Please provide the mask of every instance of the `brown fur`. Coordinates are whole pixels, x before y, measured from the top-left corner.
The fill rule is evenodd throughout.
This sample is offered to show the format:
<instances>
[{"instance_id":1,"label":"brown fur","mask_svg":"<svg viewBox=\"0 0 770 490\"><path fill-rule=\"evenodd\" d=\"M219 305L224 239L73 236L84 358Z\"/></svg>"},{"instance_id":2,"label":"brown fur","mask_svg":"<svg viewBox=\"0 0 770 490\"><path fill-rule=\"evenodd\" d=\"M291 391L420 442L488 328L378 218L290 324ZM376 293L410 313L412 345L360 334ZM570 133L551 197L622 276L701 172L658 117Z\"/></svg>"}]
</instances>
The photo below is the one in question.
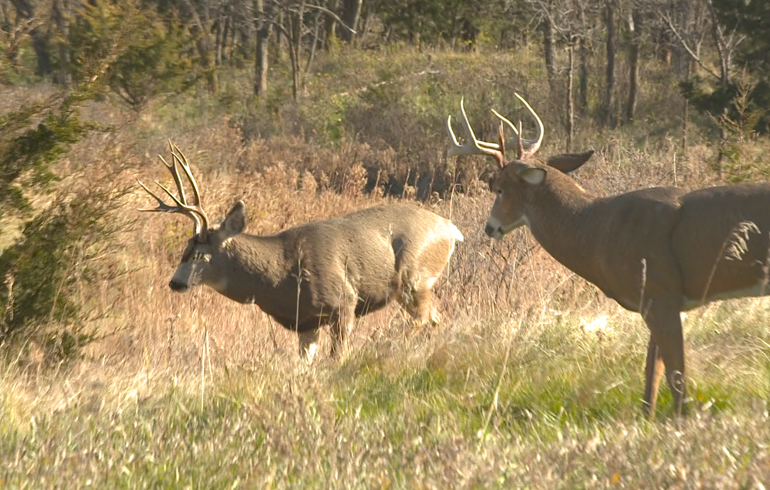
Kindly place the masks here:
<instances>
[{"instance_id":1,"label":"brown fur","mask_svg":"<svg viewBox=\"0 0 770 490\"><path fill-rule=\"evenodd\" d=\"M650 188L605 198L592 197L566 175L552 166L514 161L505 166L491 184L491 190L499 193L490 214L486 232L497 238L526 222L539 243L558 261L599 288L626 308L641 313L651 332L646 369L645 411L654 415L658 387L664 365L677 410L681 411L685 396L683 339L680 312L719 298L767 295L766 288L770 225L770 183L763 183L707 188L688 193L678 188ZM567 172L580 166L573 157L548 159L555 167L567 161ZM746 239L744 251L739 249L739 235ZM749 222L757 228L745 231Z\"/></svg>"},{"instance_id":2,"label":"brown fur","mask_svg":"<svg viewBox=\"0 0 770 490\"><path fill-rule=\"evenodd\" d=\"M308 343L316 343L319 326L331 325L333 354L341 346L356 317L375 311L396 299L420 324L439 318L432 300L432 287L448 262L456 242L462 240L462 235L450 221L420 207L399 203L366 209L346 215L293 227L275 235L258 236L241 233L245 224L244 205L239 201L220 226L209 229L204 239L197 235L192 238L171 284L175 290L185 290L197 284L206 284L239 303L255 303L284 327L299 332L302 354L312 357Z\"/></svg>"}]
</instances>

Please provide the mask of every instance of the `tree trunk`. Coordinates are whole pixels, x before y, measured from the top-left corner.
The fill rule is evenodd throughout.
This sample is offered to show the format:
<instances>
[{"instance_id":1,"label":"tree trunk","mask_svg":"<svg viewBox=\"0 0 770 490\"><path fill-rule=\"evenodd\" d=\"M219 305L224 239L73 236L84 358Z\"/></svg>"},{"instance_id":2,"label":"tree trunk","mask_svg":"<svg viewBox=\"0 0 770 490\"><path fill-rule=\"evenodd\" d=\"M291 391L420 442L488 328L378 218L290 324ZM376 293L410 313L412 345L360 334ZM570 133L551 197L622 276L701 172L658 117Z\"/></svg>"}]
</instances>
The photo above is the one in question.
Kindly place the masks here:
<instances>
[{"instance_id":1,"label":"tree trunk","mask_svg":"<svg viewBox=\"0 0 770 490\"><path fill-rule=\"evenodd\" d=\"M322 41L320 38L321 34L322 20L322 12L319 11L315 13L315 20L313 32L313 36L305 68L302 75L302 86L304 86L306 82L306 78L311 68L315 55L317 47Z\"/></svg>"},{"instance_id":2,"label":"tree trunk","mask_svg":"<svg viewBox=\"0 0 770 490\"><path fill-rule=\"evenodd\" d=\"M191 28L199 58L199 62L205 73L206 78L209 91L215 94L219 94L219 84L217 71L215 54L216 42L211 33L212 25L208 9L208 5L204 3L201 8L201 15L190 2L185 2L194 23Z\"/></svg>"},{"instance_id":3,"label":"tree trunk","mask_svg":"<svg viewBox=\"0 0 770 490\"><path fill-rule=\"evenodd\" d=\"M220 66L222 65L222 53L224 41L223 20L221 16L219 20L215 24L215 30L214 39L215 43L214 52L214 59L215 65Z\"/></svg>"},{"instance_id":4,"label":"tree trunk","mask_svg":"<svg viewBox=\"0 0 770 490\"><path fill-rule=\"evenodd\" d=\"M613 0L606 0L605 5L605 28L607 33L606 46L606 82L603 106L603 120L602 122L605 127L610 127L614 126L613 110L614 102L613 98L615 85L615 60L616 56L615 35L615 11L616 7Z\"/></svg>"},{"instance_id":5,"label":"tree trunk","mask_svg":"<svg viewBox=\"0 0 770 490\"><path fill-rule=\"evenodd\" d=\"M628 20L628 27L630 39L628 58L629 60L629 90L626 108L626 120L631 123L634 119L638 98L639 56L640 46L640 11L635 7L630 14Z\"/></svg>"},{"instance_id":6,"label":"tree trunk","mask_svg":"<svg viewBox=\"0 0 770 490\"><path fill-rule=\"evenodd\" d=\"M368 7L363 15L363 21L361 27L357 32L356 37L358 40L359 45L362 40L366 38L369 32L370 27L372 19L375 14Z\"/></svg>"},{"instance_id":7,"label":"tree trunk","mask_svg":"<svg viewBox=\"0 0 770 490\"><path fill-rule=\"evenodd\" d=\"M228 59L227 50L227 45L228 41L231 36L232 25L232 17L228 15L224 17L224 21L223 32L220 40L220 44L217 51L217 64L221 66L225 63L223 62Z\"/></svg>"},{"instance_id":8,"label":"tree trunk","mask_svg":"<svg viewBox=\"0 0 770 490\"><path fill-rule=\"evenodd\" d=\"M689 115L689 99L683 96L684 102L682 113L682 130L683 134L682 139L682 152L685 156L689 153L687 151L688 145L688 137ZM688 82L690 81L691 69L693 62L689 59L686 68L685 81Z\"/></svg>"},{"instance_id":9,"label":"tree trunk","mask_svg":"<svg viewBox=\"0 0 770 490\"><path fill-rule=\"evenodd\" d=\"M720 69L720 84L725 88L729 86L730 82L731 49L726 42L723 35L722 29L711 0L707 0L710 14L712 21L712 33L719 57ZM720 144L717 165L717 174L721 179L722 175L722 164L725 156ZM719 125L720 139L723 143L727 137L727 133L723 124ZM728 112L728 108L726 105L721 112L724 117Z\"/></svg>"},{"instance_id":10,"label":"tree trunk","mask_svg":"<svg viewBox=\"0 0 770 490\"><path fill-rule=\"evenodd\" d=\"M567 149L567 153L572 152L572 140L575 130L575 101L572 95L572 91L573 79L572 74L575 68L575 38L571 37L569 45L569 68L567 71Z\"/></svg>"},{"instance_id":11,"label":"tree trunk","mask_svg":"<svg viewBox=\"0 0 770 490\"><path fill-rule=\"evenodd\" d=\"M711 0L708 0L709 11L712 19L712 33L719 57L720 69L720 81L723 86L729 85L730 81L730 69L732 52L724 38L723 32Z\"/></svg>"},{"instance_id":12,"label":"tree trunk","mask_svg":"<svg viewBox=\"0 0 770 490\"><path fill-rule=\"evenodd\" d=\"M255 72L254 95L261 96L266 93L268 84L268 74L269 60L268 56L269 52L269 39L271 32L272 25L266 18L267 13L264 6L264 0L254 0L254 7L257 14L255 21L256 37L256 53Z\"/></svg>"},{"instance_id":13,"label":"tree trunk","mask_svg":"<svg viewBox=\"0 0 770 490\"><path fill-rule=\"evenodd\" d=\"M69 36L69 19L70 9L69 0L57 0L54 4L52 14L54 20L61 39L59 42L59 62L60 66L56 76L57 83L63 87L68 88L71 81L70 70L71 65L70 60L70 50L68 42Z\"/></svg>"},{"instance_id":14,"label":"tree trunk","mask_svg":"<svg viewBox=\"0 0 770 490\"><path fill-rule=\"evenodd\" d=\"M581 34L579 41L579 56L580 60L579 83L579 98L578 98L580 110L583 112L587 112L588 104L587 100L589 72L588 59L588 48L586 44L585 36Z\"/></svg>"},{"instance_id":15,"label":"tree trunk","mask_svg":"<svg viewBox=\"0 0 770 490\"><path fill-rule=\"evenodd\" d=\"M546 17L543 23L544 60L545 62L548 82L551 93L555 93L555 81L556 83L555 66L554 39L554 32L552 23L549 17Z\"/></svg>"},{"instance_id":16,"label":"tree trunk","mask_svg":"<svg viewBox=\"0 0 770 490\"><path fill-rule=\"evenodd\" d=\"M290 14L288 19L290 36L289 43L289 48L290 60L292 71L292 95L295 102L299 101L299 96L301 88L301 81L300 58L302 51L302 46L303 22L306 4L305 0L300 0L297 11Z\"/></svg>"},{"instance_id":17,"label":"tree trunk","mask_svg":"<svg viewBox=\"0 0 770 490\"><path fill-rule=\"evenodd\" d=\"M337 22L335 18L331 16L326 16L325 23L325 42L324 47L328 49L330 43L334 41L332 40L338 37L337 32ZM339 2L341 0L331 0L328 4L329 10L335 13L340 11Z\"/></svg>"},{"instance_id":18,"label":"tree trunk","mask_svg":"<svg viewBox=\"0 0 770 490\"><path fill-rule=\"evenodd\" d=\"M52 63L50 51L50 38L44 27L43 26L33 28L29 33L32 40L32 46L36 56L36 75L44 77L52 73ZM26 20L32 20L35 16L35 4L30 0L11 0L19 18Z\"/></svg>"},{"instance_id":19,"label":"tree trunk","mask_svg":"<svg viewBox=\"0 0 770 490\"><path fill-rule=\"evenodd\" d=\"M344 0L342 20L351 30L357 30L358 25L363 2L363 0ZM352 43L356 37L356 35L348 29L341 29L341 33L340 36L342 40L348 43Z\"/></svg>"}]
</instances>

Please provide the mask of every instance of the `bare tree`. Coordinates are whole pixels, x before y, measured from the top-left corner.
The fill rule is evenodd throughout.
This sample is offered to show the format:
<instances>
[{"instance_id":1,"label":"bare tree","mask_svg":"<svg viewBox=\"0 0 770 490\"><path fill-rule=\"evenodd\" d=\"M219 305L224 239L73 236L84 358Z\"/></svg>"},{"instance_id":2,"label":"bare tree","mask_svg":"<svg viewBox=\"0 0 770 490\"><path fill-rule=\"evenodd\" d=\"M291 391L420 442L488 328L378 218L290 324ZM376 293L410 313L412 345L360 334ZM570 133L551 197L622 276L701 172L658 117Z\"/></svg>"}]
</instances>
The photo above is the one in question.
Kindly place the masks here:
<instances>
[{"instance_id":1,"label":"bare tree","mask_svg":"<svg viewBox=\"0 0 770 490\"><path fill-rule=\"evenodd\" d=\"M615 21L617 4L615 0L605 0L605 18L606 40L606 70L605 91L603 105L602 123L605 127L614 125L613 116L615 80L616 45L615 36Z\"/></svg>"},{"instance_id":2,"label":"bare tree","mask_svg":"<svg viewBox=\"0 0 770 490\"><path fill-rule=\"evenodd\" d=\"M555 86L556 84L556 75L554 46L555 42L554 23L549 4L543 4L545 8L545 13L541 27L543 34L543 48L544 58L548 82L552 94L556 92Z\"/></svg>"},{"instance_id":3,"label":"bare tree","mask_svg":"<svg viewBox=\"0 0 770 490\"><path fill-rule=\"evenodd\" d=\"M272 23L267 20L272 17L272 13L266 10L265 4L265 0L254 0L254 7L255 14L254 19L256 31L256 48L255 73L254 94L259 97L267 92L269 56L269 39L272 29Z\"/></svg>"},{"instance_id":4,"label":"bare tree","mask_svg":"<svg viewBox=\"0 0 770 490\"><path fill-rule=\"evenodd\" d=\"M269 36L269 31L265 24L272 26L280 36L286 38L287 42L292 75L292 94L295 101L299 100L299 95L304 84L304 75L310 71L317 47L321 41L322 25L321 16L326 15L335 20L343 29L352 30L338 15L322 4L309 3L305 0L255 0L254 13L255 23L263 27L262 34L258 34L258 59L260 49L268 49L264 45ZM265 52L262 61L258 60L257 73L258 78L255 82L255 90L263 94L268 82L262 78L266 76L267 68L267 57ZM304 68L302 62L305 58Z\"/></svg>"},{"instance_id":5,"label":"bare tree","mask_svg":"<svg viewBox=\"0 0 770 490\"><path fill-rule=\"evenodd\" d=\"M222 2L216 1L197 0L193 2L192 0L182 0L181 3L191 23L190 29L195 41L195 46L199 57L198 61L205 72L209 91L216 94L219 92L219 81L216 69L216 63L215 52L216 42L213 25L214 19L213 15L218 11Z\"/></svg>"},{"instance_id":6,"label":"bare tree","mask_svg":"<svg viewBox=\"0 0 770 490\"><path fill-rule=\"evenodd\" d=\"M71 12L71 4L70 0L54 0L52 12L52 18L56 25L60 38L58 43L59 59L59 68L56 77L57 83L63 87L67 88L71 82L70 77L70 47L68 43Z\"/></svg>"},{"instance_id":7,"label":"bare tree","mask_svg":"<svg viewBox=\"0 0 770 490\"><path fill-rule=\"evenodd\" d=\"M589 15L591 7L590 3L583 0L529 0L540 20L540 27L544 35L544 57L551 96L559 99L559 105L564 104L565 124L567 135L567 152L572 145L574 136L574 110L575 106L574 93L575 50L579 50L581 68L580 81L580 98L583 109L587 106L588 60L587 39L590 35ZM556 58L557 46L567 47L567 65L560 69ZM564 74L566 84L562 85L557 81Z\"/></svg>"},{"instance_id":8,"label":"bare tree","mask_svg":"<svg viewBox=\"0 0 770 490\"><path fill-rule=\"evenodd\" d=\"M355 33L358 28L358 24L363 4L363 0L343 0L343 9L341 18L343 23L350 27L350 29L342 29L341 36L342 40L349 43L353 42Z\"/></svg>"},{"instance_id":9,"label":"bare tree","mask_svg":"<svg viewBox=\"0 0 770 490\"><path fill-rule=\"evenodd\" d=\"M49 34L45 28L45 21L51 14L52 6L52 2L37 2L30 0L10 0L16 12L18 22L25 22L32 27L29 33L32 40L32 46L35 52L37 65L35 73L39 76L45 76L50 75L53 71L53 65L50 50L50 39Z\"/></svg>"},{"instance_id":10,"label":"bare tree","mask_svg":"<svg viewBox=\"0 0 770 490\"><path fill-rule=\"evenodd\" d=\"M714 47L717 54L718 69L714 69L701 57L700 50L701 44L704 40L703 35L694 35L691 22L678 22L671 12L663 12L659 14L681 46L693 62L716 81L718 86L726 90L732 82L732 61L734 53L739 44L744 40L744 36L738 34L736 30L727 33L717 15L712 0L706 0L705 4L710 24L708 29L700 29L700 32L710 32ZM723 154L720 149L717 171L721 177L721 163ZM724 127L720 126L720 139L724 140L726 136ZM686 117L688 106L685 102L684 112ZM725 104L722 114L726 114L728 108ZM685 76L689 79L689 66ZM686 119L684 127L686 142ZM684 16L684 19L690 20L688 16Z\"/></svg>"},{"instance_id":11,"label":"bare tree","mask_svg":"<svg viewBox=\"0 0 770 490\"><path fill-rule=\"evenodd\" d=\"M633 6L627 17L627 26L629 38L628 54L629 74L629 86L628 97L626 105L626 121L630 122L634 120L638 98L639 60L641 37L641 13L638 5Z\"/></svg>"}]
</instances>

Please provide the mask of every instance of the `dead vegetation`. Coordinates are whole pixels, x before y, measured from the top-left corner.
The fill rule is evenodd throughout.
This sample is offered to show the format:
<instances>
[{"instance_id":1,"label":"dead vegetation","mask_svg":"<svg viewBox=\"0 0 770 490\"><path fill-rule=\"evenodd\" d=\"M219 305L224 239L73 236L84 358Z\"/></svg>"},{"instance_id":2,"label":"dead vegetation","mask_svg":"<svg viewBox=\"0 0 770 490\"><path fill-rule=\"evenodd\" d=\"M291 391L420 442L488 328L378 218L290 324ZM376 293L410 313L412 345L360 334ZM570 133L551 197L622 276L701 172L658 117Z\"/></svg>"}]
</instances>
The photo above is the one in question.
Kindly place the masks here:
<instances>
[{"instance_id":1,"label":"dead vegetation","mask_svg":"<svg viewBox=\"0 0 770 490\"><path fill-rule=\"evenodd\" d=\"M497 243L482 233L491 201L474 160L443 161L441 136L424 146L442 172L442 186L423 194L404 176L410 164L404 152L350 140L328 147L300 137L241 140L239 130L223 118L193 127L161 123L150 118L120 122L113 136L92 137L77 145L61 168L82 170L93 183L116 174L110 185L135 187L122 198L115 218L124 231L113 237L114 250L103 266L115 272L81 294L92 314L87 324L101 336L78 362L53 365L44 358L42 346L30 345L3 363L0 391L0 481L11 487L129 487L506 488L763 488L769 480L770 339L767 301L754 299L710 305L689 314L684 324L690 374L697 382L692 391L693 414L682 421L670 420L671 400L663 395L658 422L648 423L640 417L643 355L647 332L641 320L556 263L524 229ZM437 288L445 323L432 330L412 331L396 305L367 317L353 332L349 357L337 362L324 356L310 369L297 363L296 339L255 307L236 304L206 288L181 296L166 287L190 228L186 220L136 214L148 199L133 179L167 178L155 161L169 137L182 148L205 185L203 197L212 219L220 219L236 199L243 199L249 208L247 232L265 234L391 200L423 198L420 204L453 221L465 236ZM638 145L619 134L590 138L598 155L575 176L581 185L600 196L658 184L697 188L716 180L704 163L714 155L707 146L693 146L685 156L668 140ZM320 348L328 352L327 335Z\"/></svg>"}]
</instances>

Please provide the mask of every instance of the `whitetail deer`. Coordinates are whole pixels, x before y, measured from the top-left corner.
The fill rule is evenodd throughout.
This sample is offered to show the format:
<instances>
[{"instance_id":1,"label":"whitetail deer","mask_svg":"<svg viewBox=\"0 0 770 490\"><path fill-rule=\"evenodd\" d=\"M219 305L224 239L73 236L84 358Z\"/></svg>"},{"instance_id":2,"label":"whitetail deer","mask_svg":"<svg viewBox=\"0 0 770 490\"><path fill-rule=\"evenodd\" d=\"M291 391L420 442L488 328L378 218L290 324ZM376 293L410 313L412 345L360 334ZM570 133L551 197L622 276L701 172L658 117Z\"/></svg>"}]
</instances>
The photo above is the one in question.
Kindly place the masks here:
<instances>
[{"instance_id":1,"label":"whitetail deer","mask_svg":"<svg viewBox=\"0 0 770 490\"><path fill-rule=\"evenodd\" d=\"M211 226L202 205L199 189L186 158L171 142L172 163L160 158L171 174L177 187L178 196L159 184L175 205L167 204L143 184L138 182L158 203L158 207L141 211L180 213L193 219L194 229L180 263L169 284L174 291L182 292L199 284L205 284L227 297L241 303L254 303L283 326L298 333L300 356L311 362L316 351L320 326L331 324L332 354L338 353L356 318L381 308L395 299L421 324L440 321L432 289L453 253L456 243L463 240L462 234L449 220L414 205L397 203L366 209L342 216L300 225L270 236L256 236L243 233L245 225L245 208L242 200L236 203L219 226ZM194 203L188 204L178 166L182 169L192 188Z\"/></svg>"},{"instance_id":2,"label":"whitetail deer","mask_svg":"<svg viewBox=\"0 0 770 490\"><path fill-rule=\"evenodd\" d=\"M488 236L498 239L525 223L542 247L558 261L599 288L625 308L641 313L651 333L646 360L646 384L643 407L649 417L653 417L663 368L673 395L676 413L681 414L685 397L685 362L680 312L715 300L768 295L770 212L770 184L762 183L715 187L688 192L674 187L650 188L604 198L593 197L566 175L586 162L594 152L558 155L548 158L545 164L521 161L535 154L543 139L543 123L528 103L516 94L536 120L539 133L535 139L523 140L519 130L495 111L501 120L500 144L476 140L461 102L462 121L466 142L460 146L451 128L451 116L446 123L452 143L447 154L482 154L494 157L500 168L489 187L496 195L485 229ZM503 122L517 134L515 140L505 143L503 135ZM515 145L518 150L516 159L506 163L505 147Z\"/></svg>"}]
</instances>

